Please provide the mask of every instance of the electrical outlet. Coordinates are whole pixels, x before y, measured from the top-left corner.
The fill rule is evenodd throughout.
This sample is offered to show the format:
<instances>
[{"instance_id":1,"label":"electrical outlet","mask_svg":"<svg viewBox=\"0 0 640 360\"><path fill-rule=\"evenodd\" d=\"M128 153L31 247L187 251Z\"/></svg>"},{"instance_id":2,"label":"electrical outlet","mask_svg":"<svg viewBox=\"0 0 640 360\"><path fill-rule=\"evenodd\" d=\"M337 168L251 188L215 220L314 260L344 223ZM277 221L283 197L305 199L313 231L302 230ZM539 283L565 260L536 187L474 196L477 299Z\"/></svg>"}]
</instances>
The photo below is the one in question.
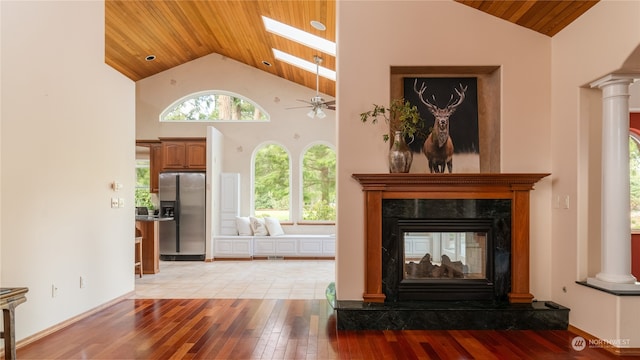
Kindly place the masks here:
<instances>
[{"instance_id":1,"label":"electrical outlet","mask_svg":"<svg viewBox=\"0 0 640 360\"><path fill-rule=\"evenodd\" d=\"M118 198L112 197L111 200L111 208L117 208L119 206L119 202Z\"/></svg>"},{"instance_id":2,"label":"electrical outlet","mask_svg":"<svg viewBox=\"0 0 640 360\"><path fill-rule=\"evenodd\" d=\"M52 298L55 298L57 295L58 288L54 285L56 284L52 284L51 288L51 292Z\"/></svg>"}]
</instances>

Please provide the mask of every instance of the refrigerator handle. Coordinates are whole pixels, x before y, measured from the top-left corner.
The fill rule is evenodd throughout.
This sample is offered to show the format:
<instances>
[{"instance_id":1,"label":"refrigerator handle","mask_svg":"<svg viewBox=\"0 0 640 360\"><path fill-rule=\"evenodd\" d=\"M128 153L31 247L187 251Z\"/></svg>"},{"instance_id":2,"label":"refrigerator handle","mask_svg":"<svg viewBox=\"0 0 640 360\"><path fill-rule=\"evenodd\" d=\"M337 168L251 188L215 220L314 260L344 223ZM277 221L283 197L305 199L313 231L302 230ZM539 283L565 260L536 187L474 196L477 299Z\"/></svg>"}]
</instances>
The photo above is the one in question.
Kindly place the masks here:
<instances>
[{"instance_id":1,"label":"refrigerator handle","mask_svg":"<svg viewBox=\"0 0 640 360\"><path fill-rule=\"evenodd\" d=\"M180 241L180 176L179 173L176 177L176 186L175 203L176 205L174 211L174 217L176 236L175 244L176 248L176 252L179 253L181 248Z\"/></svg>"}]
</instances>

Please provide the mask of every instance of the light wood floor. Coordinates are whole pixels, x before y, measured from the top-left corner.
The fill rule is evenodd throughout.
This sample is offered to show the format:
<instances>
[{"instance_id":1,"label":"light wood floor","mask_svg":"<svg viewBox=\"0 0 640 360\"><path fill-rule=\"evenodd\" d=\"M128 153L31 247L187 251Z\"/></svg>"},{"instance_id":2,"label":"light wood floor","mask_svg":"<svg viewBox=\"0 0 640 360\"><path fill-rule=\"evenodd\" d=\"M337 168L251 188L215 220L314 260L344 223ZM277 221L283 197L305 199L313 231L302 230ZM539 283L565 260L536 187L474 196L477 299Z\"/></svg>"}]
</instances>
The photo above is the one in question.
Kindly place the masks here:
<instances>
[{"instance_id":1,"label":"light wood floor","mask_svg":"<svg viewBox=\"0 0 640 360\"><path fill-rule=\"evenodd\" d=\"M616 357L604 350L588 347L581 351L573 350L571 343L575 335L568 331L336 331L334 311L325 300L256 299L127 299L77 322L57 332L18 349L18 359L340 359L611 359Z\"/></svg>"},{"instance_id":2,"label":"light wood floor","mask_svg":"<svg viewBox=\"0 0 640 360\"><path fill-rule=\"evenodd\" d=\"M330 282L335 281L335 260L255 260L253 261L224 261L204 262L160 261L160 273L135 278L135 298L161 299L166 298L186 298L231 299L240 298L263 299L325 299L325 291Z\"/></svg>"}]
</instances>

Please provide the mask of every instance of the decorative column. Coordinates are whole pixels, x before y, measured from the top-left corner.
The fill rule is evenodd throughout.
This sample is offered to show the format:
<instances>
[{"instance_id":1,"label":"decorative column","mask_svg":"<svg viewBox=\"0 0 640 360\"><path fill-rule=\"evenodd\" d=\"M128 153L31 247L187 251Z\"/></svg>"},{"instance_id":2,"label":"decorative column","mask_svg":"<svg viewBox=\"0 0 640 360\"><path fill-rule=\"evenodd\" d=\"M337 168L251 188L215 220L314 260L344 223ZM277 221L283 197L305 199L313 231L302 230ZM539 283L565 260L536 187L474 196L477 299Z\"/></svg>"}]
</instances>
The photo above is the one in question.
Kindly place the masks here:
<instances>
[{"instance_id":1,"label":"decorative column","mask_svg":"<svg viewBox=\"0 0 640 360\"><path fill-rule=\"evenodd\" d=\"M588 278L587 283L609 289L625 289L624 284L631 284L635 286L636 279L631 273L630 195L629 170L629 86L634 79L630 76L612 74L592 83L590 87L596 87L602 89L603 103L602 150L602 197L601 272L597 274L595 278Z\"/></svg>"}]
</instances>

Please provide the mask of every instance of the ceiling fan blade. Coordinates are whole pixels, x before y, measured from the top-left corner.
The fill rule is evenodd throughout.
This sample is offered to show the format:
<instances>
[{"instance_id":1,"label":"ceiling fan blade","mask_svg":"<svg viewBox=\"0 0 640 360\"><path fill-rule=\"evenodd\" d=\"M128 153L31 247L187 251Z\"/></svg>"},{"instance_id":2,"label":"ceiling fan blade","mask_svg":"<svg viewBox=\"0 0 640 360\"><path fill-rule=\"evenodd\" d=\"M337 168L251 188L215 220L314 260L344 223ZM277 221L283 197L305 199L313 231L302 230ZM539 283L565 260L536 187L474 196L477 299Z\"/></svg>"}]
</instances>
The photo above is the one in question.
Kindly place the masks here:
<instances>
[{"instance_id":1,"label":"ceiling fan blade","mask_svg":"<svg viewBox=\"0 0 640 360\"><path fill-rule=\"evenodd\" d=\"M286 109L307 108L311 108L321 119L325 116L321 109L335 110L337 108L335 106L336 100L325 101L320 95L319 90L319 66L322 60L322 59L319 55L314 56L314 61L316 65L316 96L309 101L298 99L296 100L302 102L309 104L309 106L299 107L291 107Z\"/></svg>"},{"instance_id":2,"label":"ceiling fan blade","mask_svg":"<svg viewBox=\"0 0 640 360\"><path fill-rule=\"evenodd\" d=\"M285 108L286 110L293 109L308 108L313 108L313 106L311 105L307 105L309 106L305 106L291 107Z\"/></svg>"}]
</instances>

